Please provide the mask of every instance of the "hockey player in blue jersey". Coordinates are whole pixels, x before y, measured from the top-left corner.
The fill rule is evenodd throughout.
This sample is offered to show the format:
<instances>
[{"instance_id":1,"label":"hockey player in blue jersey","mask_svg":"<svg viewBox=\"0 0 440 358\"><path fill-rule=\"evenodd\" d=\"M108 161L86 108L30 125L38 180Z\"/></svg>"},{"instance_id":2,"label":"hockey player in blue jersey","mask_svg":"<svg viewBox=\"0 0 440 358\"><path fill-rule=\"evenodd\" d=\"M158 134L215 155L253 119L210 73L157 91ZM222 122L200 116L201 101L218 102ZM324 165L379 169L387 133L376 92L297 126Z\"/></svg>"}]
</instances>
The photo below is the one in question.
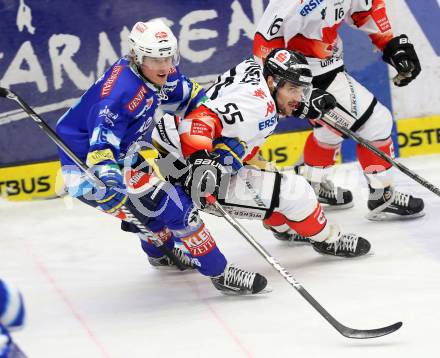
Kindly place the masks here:
<instances>
[{"instance_id":1,"label":"hockey player in blue jersey","mask_svg":"<svg viewBox=\"0 0 440 358\"><path fill-rule=\"evenodd\" d=\"M25 358L25 356L12 340L9 330L21 328L24 324L25 314L25 309L23 299L21 293L14 287L0 278L0 358Z\"/></svg>"},{"instance_id":2,"label":"hockey player in blue jersey","mask_svg":"<svg viewBox=\"0 0 440 358\"><path fill-rule=\"evenodd\" d=\"M106 192L97 191L71 159L64 152L60 151L63 176L69 194L88 204L123 220L125 216L121 209L124 205L171 250L188 266L195 266L202 274L211 277L215 287L226 293L237 294L258 293L264 289L267 283L266 279L259 274L246 271L228 263L205 226L191 200L180 186L174 186L164 181L141 160L138 154L140 141L145 141L145 134L154 120L154 115L158 108L169 113L184 115L190 112L206 99L205 93L198 84L181 74L178 67L179 54L176 38L168 27L159 19L135 24L129 36L129 54L116 62L86 91L78 102L64 114L57 124L56 132L76 155L90 166L107 188ZM170 266L171 262L152 242L146 235L141 235L143 249L154 266ZM186 255L175 245L175 241L181 241L192 255ZM133 231L133 225L123 222L128 231Z\"/></svg>"}]
</instances>

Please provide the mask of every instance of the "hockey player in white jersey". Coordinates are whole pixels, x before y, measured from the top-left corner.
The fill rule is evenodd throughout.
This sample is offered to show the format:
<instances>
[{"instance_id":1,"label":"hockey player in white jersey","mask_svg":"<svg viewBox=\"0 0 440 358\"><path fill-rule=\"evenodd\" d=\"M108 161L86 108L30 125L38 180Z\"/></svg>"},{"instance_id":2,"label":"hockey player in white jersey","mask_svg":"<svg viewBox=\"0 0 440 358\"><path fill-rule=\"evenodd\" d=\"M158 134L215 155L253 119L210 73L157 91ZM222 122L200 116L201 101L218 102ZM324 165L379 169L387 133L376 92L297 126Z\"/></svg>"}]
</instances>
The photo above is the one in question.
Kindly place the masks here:
<instances>
[{"instance_id":1,"label":"hockey player in white jersey","mask_svg":"<svg viewBox=\"0 0 440 358\"><path fill-rule=\"evenodd\" d=\"M264 220L264 224L281 236L290 237L297 233L310 239L314 249L320 253L348 257L356 257L367 253L371 247L367 240L354 234L344 234L338 225L328 221L311 187L304 178L291 172L283 173L262 170L252 165L261 145L276 127L279 114L287 116L292 114L301 102L310 103L308 116L319 116L337 103L332 96L321 90L312 90L310 69L303 55L282 49L273 51L269 56L264 69L252 59L246 60L221 76L207 92L210 99L182 119L176 116L165 116L157 124L153 132L153 143L163 157L158 161L162 173L172 181L182 183L194 200L211 213L216 212L205 203L206 193L214 193L229 212L236 217ZM189 173L183 174L187 163L190 168Z\"/></svg>"},{"instance_id":2,"label":"hockey player in white jersey","mask_svg":"<svg viewBox=\"0 0 440 358\"><path fill-rule=\"evenodd\" d=\"M370 92L347 73L344 68L342 42L338 34L339 27L344 22L367 33L375 46L383 52L383 60L394 67L399 74L393 79L396 86L404 86L417 77L421 70L419 61L413 46L406 35L394 36L386 14L384 0L304 0L300 1L282 0L271 0L258 25L254 40L254 54L257 60L263 60L273 48L285 48L297 51L305 55L311 67L314 78L313 85L334 95L338 102L338 107L353 117L350 129L390 156L394 155L391 134L393 120L390 111L378 101ZM394 190L390 169L391 165L358 144L357 155L369 184L370 194L368 202L369 213L368 218L374 220L389 218L409 218L423 215L424 204L422 199ZM304 175L314 188L321 202L336 207L349 207L353 205L352 193L346 189L335 187L328 178L344 138L325 126L315 125L312 133L307 139L304 150Z\"/></svg>"}]
</instances>

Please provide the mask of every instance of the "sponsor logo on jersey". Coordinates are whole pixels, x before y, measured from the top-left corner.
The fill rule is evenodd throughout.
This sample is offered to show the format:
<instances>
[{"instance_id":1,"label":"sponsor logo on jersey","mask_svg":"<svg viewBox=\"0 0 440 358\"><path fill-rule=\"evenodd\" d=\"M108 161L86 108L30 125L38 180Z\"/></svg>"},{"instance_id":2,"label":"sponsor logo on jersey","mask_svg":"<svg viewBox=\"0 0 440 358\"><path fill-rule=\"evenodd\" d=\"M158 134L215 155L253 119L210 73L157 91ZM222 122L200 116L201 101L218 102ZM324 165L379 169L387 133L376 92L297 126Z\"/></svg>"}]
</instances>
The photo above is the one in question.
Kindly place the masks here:
<instances>
[{"instance_id":1,"label":"sponsor logo on jersey","mask_svg":"<svg viewBox=\"0 0 440 358\"><path fill-rule=\"evenodd\" d=\"M302 7L300 11L300 15L304 17L311 13L314 9L316 9L319 5L325 1L326 0L309 0L307 4Z\"/></svg>"},{"instance_id":2,"label":"sponsor logo on jersey","mask_svg":"<svg viewBox=\"0 0 440 358\"><path fill-rule=\"evenodd\" d=\"M212 133L212 130L210 126L200 121L194 120L192 122L191 120L191 125L190 134L193 135L197 135L206 137L210 138Z\"/></svg>"},{"instance_id":3,"label":"sponsor logo on jersey","mask_svg":"<svg viewBox=\"0 0 440 358\"><path fill-rule=\"evenodd\" d=\"M209 232L203 224L200 229L196 232L189 236L181 239L181 240L185 246L190 252L192 256L197 257L203 256L207 254L213 250L217 246L213 238Z\"/></svg>"},{"instance_id":4,"label":"sponsor logo on jersey","mask_svg":"<svg viewBox=\"0 0 440 358\"><path fill-rule=\"evenodd\" d=\"M276 125L277 121L277 120L276 116L273 117L259 122L259 130L261 131L265 130L265 129L273 126Z\"/></svg>"},{"instance_id":5,"label":"sponsor logo on jersey","mask_svg":"<svg viewBox=\"0 0 440 358\"><path fill-rule=\"evenodd\" d=\"M116 82L122 71L123 67L122 65L118 65L114 66L110 75L107 79L106 81L103 85L101 91L101 97L104 97L109 95Z\"/></svg>"},{"instance_id":6,"label":"sponsor logo on jersey","mask_svg":"<svg viewBox=\"0 0 440 358\"><path fill-rule=\"evenodd\" d=\"M154 184L157 183L157 179L152 177L151 174L147 174L147 173L143 171L133 170L127 170L125 173L125 182L127 186L127 190L131 193L145 192L150 189L151 189ZM150 180L152 179L156 179L156 180Z\"/></svg>"},{"instance_id":7,"label":"sponsor logo on jersey","mask_svg":"<svg viewBox=\"0 0 440 358\"><path fill-rule=\"evenodd\" d=\"M105 108L100 110L98 114L98 117L104 117L104 122L110 126L113 127L115 122L119 116L120 115L112 112L111 112L107 105Z\"/></svg>"},{"instance_id":8,"label":"sponsor logo on jersey","mask_svg":"<svg viewBox=\"0 0 440 358\"><path fill-rule=\"evenodd\" d=\"M127 107L130 112L134 112L138 108L140 104L144 99L147 92L147 90L145 86L143 85L141 85L138 90L134 96L129 102L127 105Z\"/></svg>"},{"instance_id":9,"label":"sponsor logo on jersey","mask_svg":"<svg viewBox=\"0 0 440 358\"><path fill-rule=\"evenodd\" d=\"M381 7L379 7L372 12L372 17L375 22L382 33L386 32L390 30L391 30L391 26L387 16L385 6Z\"/></svg>"}]
</instances>

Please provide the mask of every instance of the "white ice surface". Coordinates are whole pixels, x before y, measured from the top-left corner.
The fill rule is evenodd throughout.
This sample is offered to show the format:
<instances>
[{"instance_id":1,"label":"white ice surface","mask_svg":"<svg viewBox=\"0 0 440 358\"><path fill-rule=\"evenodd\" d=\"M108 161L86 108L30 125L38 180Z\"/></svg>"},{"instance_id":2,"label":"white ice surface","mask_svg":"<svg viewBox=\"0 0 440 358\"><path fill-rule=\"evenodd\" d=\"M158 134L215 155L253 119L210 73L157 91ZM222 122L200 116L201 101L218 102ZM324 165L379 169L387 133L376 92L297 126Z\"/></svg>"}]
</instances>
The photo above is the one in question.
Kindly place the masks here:
<instances>
[{"instance_id":1,"label":"white ice surface","mask_svg":"<svg viewBox=\"0 0 440 358\"><path fill-rule=\"evenodd\" d=\"M27 326L13 337L31 358L60 357L64 358L211 357L370 357L438 357L440 352L439 336L440 318L440 198L396 170L396 186L425 199L426 216L413 221L384 223L374 223L366 220L365 182L356 163L337 167L336 180L354 191L356 206L351 209L327 214L349 231L361 233L372 242L374 254L354 260L320 256L308 245L290 246L277 241L257 222L241 221L259 242L339 321L354 328L375 328L402 320L404 325L397 333L373 340L351 340L341 336L242 238L222 219L205 215L206 222L229 260L265 275L274 290L270 294L252 297L226 297L219 294L208 280L196 272L167 272L155 270L150 267L134 235L120 231L118 221L78 202L62 199L48 201L15 203L0 200L0 277L7 278L23 291L27 307ZM440 187L440 156L425 156L401 161L434 184Z\"/></svg>"}]
</instances>

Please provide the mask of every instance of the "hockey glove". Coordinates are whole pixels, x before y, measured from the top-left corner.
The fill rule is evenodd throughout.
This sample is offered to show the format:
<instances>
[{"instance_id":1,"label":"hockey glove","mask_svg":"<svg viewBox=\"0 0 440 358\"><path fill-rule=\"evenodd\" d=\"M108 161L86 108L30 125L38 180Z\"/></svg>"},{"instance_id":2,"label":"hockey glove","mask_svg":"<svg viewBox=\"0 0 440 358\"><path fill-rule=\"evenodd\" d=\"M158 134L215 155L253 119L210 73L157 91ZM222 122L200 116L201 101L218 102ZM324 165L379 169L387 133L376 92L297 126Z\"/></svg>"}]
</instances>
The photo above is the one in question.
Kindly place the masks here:
<instances>
[{"instance_id":1,"label":"hockey glove","mask_svg":"<svg viewBox=\"0 0 440 358\"><path fill-rule=\"evenodd\" d=\"M205 150L201 150L192 154L187 160L189 167L189 173L184 184L185 191L192 199L197 206L203 209L207 205L206 196L210 195L210 194L216 197L218 194L220 183L222 176L225 171L224 167L220 164L218 156L213 153L209 153Z\"/></svg>"},{"instance_id":2,"label":"hockey glove","mask_svg":"<svg viewBox=\"0 0 440 358\"><path fill-rule=\"evenodd\" d=\"M113 215L117 215L120 209L125 203L127 199L126 190L125 186L123 182L123 177L119 166L113 162L108 162L95 167L95 172L98 177L106 187L105 190L98 190L95 194L96 201L101 209L106 212Z\"/></svg>"},{"instance_id":3,"label":"hockey glove","mask_svg":"<svg viewBox=\"0 0 440 358\"><path fill-rule=\"evenodd\" d=\"M311 94L310 99L308 103L302 102L294 112L293 115L301 119L307 118L308 119L319 119L326 113L330 110L336 107L337 102L334 96L327 92L318 88L314 88Z\"/></svg>"},{"instance_id":4,"label":"hockey glove","mask_svg":"<svg viewBox=\"0 0 440 358\"><path fill-rule=\"evenodd\" d=\"M247 149L245 142L241 141L237 138L223 137L219 137L213 141L214 153L218 155L218 161L224 166L230 166L233 171L238 171L243 165L243 158Z\"/></svg>"},{"instance_id":5,"label":"hockey glove","mask_svg":"<svg viewBox=\"0 0 440 358\"><path fill-rule=\"evenodd\" d=\"M405 86L417 77L421 71L421 65L413 45L409 41L407 35L401 35L390 40L384 49L382 59L387 63L393 66L397 70L398 74L393 79L394 84L400 87Z\"/></svg>"}]
</instances>

